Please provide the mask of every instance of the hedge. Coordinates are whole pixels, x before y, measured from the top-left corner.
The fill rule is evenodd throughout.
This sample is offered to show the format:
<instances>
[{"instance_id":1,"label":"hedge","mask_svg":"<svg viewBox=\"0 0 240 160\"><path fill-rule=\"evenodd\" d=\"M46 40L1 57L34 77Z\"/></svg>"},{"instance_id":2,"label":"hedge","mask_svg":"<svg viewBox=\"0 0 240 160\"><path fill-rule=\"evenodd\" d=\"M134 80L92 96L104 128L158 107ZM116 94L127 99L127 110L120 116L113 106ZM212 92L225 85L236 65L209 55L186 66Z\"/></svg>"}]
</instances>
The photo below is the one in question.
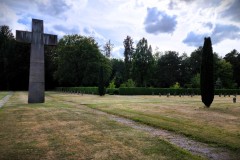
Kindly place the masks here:
<instances>
[{"instance_id":1,"label":"hedge","mask_svg":"<svg viewBox=\"0 0 240 160\"><path fill-rule=\"evenodd\" d=\"M166 94L175 95L200 95L200 93L201 93L199 88L190 88L186 89L184 88L180 89L162 88L149 88L139 87L135 87L133 88L119 88L119 94L122 95L160 95L168 95ZM235 95L235 94L239 95L240 93L240 89L215 89L215 95Z\"/></svg>"},{"instance_id":2,"label":"hedge","mask_svg":"<svg viewBox=\"0 0 240 160\"><path fill-rule=\"evenodd\" d=\"M189 89L183 88L179 89L165 88L151 88L139 87L135 87L129 88L121 87L119 88L115 88L113 89L107 88L106 93L112 95L118 94L121 95L168 95L166 94L175 95L200 95L200 89L198 88L187 88ZM95 94L97 95L98 93L98 87L59 87L55 90L59 91L75 93ZM240 89L215 89L215 95L236 95L234 94L240 95Z\"/></svg>"},{"instance_id":3,"label":"hedge","mask_svg":"<svg viewBox=\"0 0 240 160\"><path fill-rule=\"evenodd\" d=\"M200 89L179 89L163 88L149 88L139 87L136 87L132 88L119 88L119 94L122 95L168 95L166 94L175 95L192 95L190 94L199 95L200 93Z\"/></svg>"},{"instance_id":4,"label":"hedge","mask_svg":"<svg viewBox=\"0 0 240 160\"><path fill-rule=\"evenodd\" d=\"M106 93L112 95L118 95L119 93L119 89L117 88L107 88Z\"/></svg>"},{"instance_id":5,"label":"hedge","mask_svg":"<svg viewBox=\"0 0 240 160\"><path fill-rule=\"evenodd\" d=\"M240 95L240 89L215 89L215 95L234 95L237 94L235 95Z\"/></svg>"},{"instance_id":6,"label":"hedge","mask_svg":"<svg viewBox=\"0 0 240 160\"><path fill-rule=\"evenodd\" d=\"M98 87L57 87L56 90L59 91L64 92L77 93L92 94L96 94L97 96L98 92Z\"/></svg>"}]
</instances>

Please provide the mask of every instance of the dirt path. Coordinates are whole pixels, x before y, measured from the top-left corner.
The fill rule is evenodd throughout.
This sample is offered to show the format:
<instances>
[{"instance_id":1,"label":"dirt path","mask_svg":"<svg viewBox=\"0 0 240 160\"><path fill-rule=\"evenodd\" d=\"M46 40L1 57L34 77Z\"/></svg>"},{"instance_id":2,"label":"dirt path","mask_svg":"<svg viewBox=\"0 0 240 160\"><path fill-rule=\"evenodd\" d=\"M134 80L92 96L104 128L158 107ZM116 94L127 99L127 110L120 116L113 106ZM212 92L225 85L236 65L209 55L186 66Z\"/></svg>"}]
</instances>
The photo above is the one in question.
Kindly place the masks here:
<instances>
[{"instance_id":1,"label":"dirt path","mask_svg":"<svg viewBox=\"0 0 240 160\"><path fill-rule=\"evenodd\" d=\"M232 159L230 156L230 152L225 149L221 148L215 148L203 143L195 141L189 138L182 135L176 134L172 132L164 130L163 130L149 126L137 123L131 120L125 118L113 116L110 116L110 118L120 123L124 124L133 128L147 132L152 135L157 136L159 136L165 140L183 149L187 150L193 154L208 158L208 159L219 160L227 160Z\"/></svg>"},{"instance_id":2,"label":"dirt path","mask_svg":"<svg viewBox=\"0 0 240 160\"><path fill-rule=\"evenodd\" d=\"M133 128L139 130L146 132L153 136L158 136L167 141L183 149L187 150L192 153L192 154L197 155L213 160L226 160L237 159L237 158L232 156L233 154L228 150L223 148L219 148L213 147L201 142L195 141L183 135L176 134L176 133L165 130L164 130L135 122L129 119L110 114L107 113L102 111L90 108L84 105L87 108L83 108L86 110L90 110L96 114L101 115L105 115L109 117L110 119L118 122L125 125ZM82 110L83 106L81 105ZM71 102L69 103L73 103L75 102ZM77 106L80 107L80 105Z\"/></svg>"},{"instance_id":3,"label":"dirt path","mask_svg":"<svg viewBox=\"0 0 240 160\"><path fill-rule=\"evenodd\" d=\"M228 150L223 148L219 148L213 147L201 142L195 141L183 135L177 134L176 133L165 130L164 130L135 122L129 119L109 114L108 113L93 109L89 108L90 109L97 114L102 114L106 115L111 119L125 125L148 133L153 136L158 136L167 141L183 149L187 150L192 153L192 154L201 156L209 159L216 160L225 160L236 159L230 155L232 155L231 151Z\"/></svg>"},{"instance_id":4,"label":"dirt path","mask_svg":"<svg viewBox=\"0 0 240 160\"><path fill-rule=\"evenodd\" d=\"M0 100L0 108L7 102L12 95L14 93L10 92L9 93L9 94Z\"/></svg>"}]
</instances>

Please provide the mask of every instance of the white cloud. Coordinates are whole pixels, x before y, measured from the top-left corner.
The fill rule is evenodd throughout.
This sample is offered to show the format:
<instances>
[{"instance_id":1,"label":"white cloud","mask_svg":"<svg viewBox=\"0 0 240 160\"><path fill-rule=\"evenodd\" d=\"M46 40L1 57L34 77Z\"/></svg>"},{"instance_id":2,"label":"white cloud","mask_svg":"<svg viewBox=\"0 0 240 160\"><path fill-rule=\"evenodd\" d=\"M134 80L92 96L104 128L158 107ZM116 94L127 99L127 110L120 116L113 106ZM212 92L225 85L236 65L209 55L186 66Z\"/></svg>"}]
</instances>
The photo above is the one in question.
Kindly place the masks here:
<instances>
[{"instance_id":1,"label":"white cloud","mask_svg":"<svg viewBox=\"0 0 240 160\"><path fill-rule=\"evenodd\" d=\"M220 42L228 39L233 40L240 40L240 27L239 27L232 25L228 25L216 24L214 28L212 25L213 24L207 24L210 25L213 29L211 33L207 33L201 34L193 32L188 33L187 37L183 40L183 44L184 43L190 46L196 46L194 47L202 46L203 38L207 36L210 36L212 39L212 44L214 45L219 43Z\"/></svg>"},{"instance_id":2,"label":"white cloud","mask_svg":"<svg viewBox=\"0 0 240 160\"><path fill-rule=\"evenodd\" d=\"M37 1L37 4L39 12L44 13L42 14L47 14L55 17L57 16L61 16L66 10L70 9L70 6L66 4L64 0L60 0L56 1L44 0L46 1Z\"/></svg>"},{"instance_id":3,"label":"white cloud","mask_svg":"<svg viewBox=\"0 0 240 160\"><path fill-rule=\"evenodd\" d=\"M148 8L147 11L147 16L144 23L146 32L151 33L149 34L167 33L173 33L177 24L176 17L177 16L172 16L168 15L164 12L157 10L157 8L153 7L155 8Z\"/></svg>"},{"instance_id":4,"label":"white cloud","mask_svg":"<svg viewBox=\"0 0 240 160\"><path fill-rule=\"evenodd\" d=\"M123 59L124 55L123 57L124 47L122 46L115 46L112 51L111 59L112 58L114 58Z\"/></svg>"},{"instance_id":5,"label":"white cloud","mask_svg":"<svg viewBox=\"0 0 240 160\"><path fill-rule=\"evenodd\" d=\"M12 25L17 21L17 17L14 11L15 10L13 10L5 4L4 3L0 3L0 18L1 16L0 22L1 24L5 24Z\"/></svg>"},{"instance_id":6,"label":"white cloud","mask_svg":"<svg viewBox=\"0 0 240 160\"><path fill-rule=\"evenodd\" d=\"M226 17L230 19L231 20L238 22L240 22L240 18L239 20L240 14L240 10L239 12L240 8L240 1L238 0L234 0L230 1L231 3L229 5L228 9L225 10L221 13L223 17Z\"/></svg>"},{"instance_id":7,"label":"white cloud","mask_svg":"<svg viewBox=\"0 0 240 160\"><path fill-rule=\"evenodd\" d=\"M92 28L90 27L84 27L82 33L83 34L86 36L93 37L100 45L104 45L106 43L107 39L102 35Z\"/></svg>"},{"instance_id":8,"label":"white cloud","mask_svg":"<svg viewBox=\"0 0 240 160\"><path fill-rule=\"evenodd\" d=\"M204 39L204 37L208 36L205 34L198 34L193 32L189 32L191 33L188 33L187 37L183 40L183 43L188 44L186 45L198 47L203 45L203 43L202 43Z\"/></svg>"},{"instance_id":9,"label":"white cloud","mask_svg":"<svg viewBox=\"0 0 240 160\"><path fill-rule=\"evenodd\" d=\"M170 50L174 50L180 53L187 52L190 56L190 52L194 50L196 45L203 44L203 36L212 35L213 47L218 51L222 51L236 49L240 52L240 45L235 45L240 43L239 36L240 21L239 20L239 0L210 0L181 0L177 1L171 0L152 0L148 1L144 0L70 0L58 0L54 1L48 0L9 0L0 2L0 25L9 25L15 35L15 29L22 30L31 30L31 18L44 19L44 28L46 33L57 34L60 38L65 34L80 34L94 37L98 41L99 45L104 45L109 38L115 46L113 52L114 57L122 57L123 41L127 35L131 36L134 41L138 41L143 37L147 38L149 44L154 48L158 47L160 51ZM171 33L169 34L161 34L163 33Z\"/></svg>"},{"instance_id":10,"label":"white cloud","mask_svg":"<svg viewBox=\"0 0 240 160\"><path fill-rule=\"evenodd\" d=\"M18 23L18 21L19 17L17 16L15 11L10 7L5 4L0 2L0 17L1 17L0 21L0 25L8 25L12 31L12 32L15 36L16 31L14 30L27 30L28 28L24 25L20 23Z\"/></svg>"}]
</instances>

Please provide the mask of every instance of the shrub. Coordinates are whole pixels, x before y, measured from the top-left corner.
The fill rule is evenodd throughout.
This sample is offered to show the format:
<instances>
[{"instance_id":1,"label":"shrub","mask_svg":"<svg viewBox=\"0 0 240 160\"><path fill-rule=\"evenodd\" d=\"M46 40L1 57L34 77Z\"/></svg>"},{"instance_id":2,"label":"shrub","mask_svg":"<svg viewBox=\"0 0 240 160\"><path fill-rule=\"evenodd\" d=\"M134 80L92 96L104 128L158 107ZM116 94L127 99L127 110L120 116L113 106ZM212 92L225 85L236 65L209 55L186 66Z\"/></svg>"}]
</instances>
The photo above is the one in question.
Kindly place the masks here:
<instances>
[{"instance_id":1,"label":"shrub","mask_svg":"<svg viewBox=\"0 0 240 160\"><path fill-rule=\"evenodd\" d=\"M177 81L173 86L169 87L173 89L177 89L181 88L179 83Z\"/></svg>"},{"instance_id":2,"label":"shrub","mask_svg":"<svg viewBox=\"0 0 240 160\"><path fill-rule=\"evenodd\" d=\"M200 75L198 72L193 78L192 76L191 83L193 88L199 88L200 86Z\"/></svg>"},{"instance_id":3,"label":"shrub","mask_svg":"<svg viewBox=\"0 0 240 160\"><path fill-rule=\"evenodd\" d=\"M124 88L125 87L135 87L136 85L136 84L132 79L128 79L127 82L124 83L119 86Z\"/></svg>"},{"instance_id":4,"label":"shrub","mask_svg":"<svg viewBox=\"0 0 240 160\"><path fill-rule=\"evenodd\" d=\"M117 88L107 88L107 89L106 93L111 95L115 95L119 94L119 89Z\"/></svg>"},{"instance_id":5,"label":"shrub","mask_svg":"<svg viewBox=\"0 0 240 160\"><path fill-rule=\"evenodd\" d=\"M117 88L116 87L116 86L114 82L115 81L111 81L109 84L108 88L111 89Z\"/></svg>"}]
</instances>

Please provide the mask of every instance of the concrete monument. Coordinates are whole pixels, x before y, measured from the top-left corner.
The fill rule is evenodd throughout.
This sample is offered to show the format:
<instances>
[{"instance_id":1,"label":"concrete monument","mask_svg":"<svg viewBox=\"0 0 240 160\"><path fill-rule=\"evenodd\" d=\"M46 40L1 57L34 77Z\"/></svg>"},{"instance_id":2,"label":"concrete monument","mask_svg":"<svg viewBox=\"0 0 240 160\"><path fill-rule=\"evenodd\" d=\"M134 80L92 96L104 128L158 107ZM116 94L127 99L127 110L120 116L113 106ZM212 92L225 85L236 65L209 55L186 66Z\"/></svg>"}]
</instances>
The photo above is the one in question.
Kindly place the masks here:
<instances>
[{"instance_id":1,"label":"concrete monument","mask_svg":"<svg viewBox=\"0 0 240 160\"><path fill-rule=\"evenodd\" d=\"M44 59L44 45L57 45L57 35L44 34L43 20L32 19L32 32L24 31L16 31L16 40L20 42L29 43L31 43L30 67L29 82L29 84L28 103L44 103L45 99L45 79L44 64L45 66Z\"/></svg>"}]
</instances>

